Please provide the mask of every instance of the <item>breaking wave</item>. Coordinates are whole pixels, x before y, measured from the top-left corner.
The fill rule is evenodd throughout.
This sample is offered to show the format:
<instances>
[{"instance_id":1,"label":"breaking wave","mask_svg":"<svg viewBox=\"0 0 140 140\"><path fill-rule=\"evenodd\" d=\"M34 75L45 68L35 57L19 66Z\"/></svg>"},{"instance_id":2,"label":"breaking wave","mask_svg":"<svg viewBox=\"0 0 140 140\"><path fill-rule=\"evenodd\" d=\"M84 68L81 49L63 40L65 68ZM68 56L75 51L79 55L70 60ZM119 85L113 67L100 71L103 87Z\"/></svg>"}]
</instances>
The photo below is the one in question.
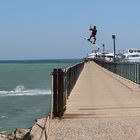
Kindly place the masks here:
<instances>
[{"instance_id":1,"label":"breaking wave","mask_svg":"<svg viewBox=\"0 0 140 140\"><path fill-rule=\"evenodd\" d=\"M0 91L0 96L29 96L38 95L42 95L51 94L51 91L46 89L47 90L43 89L27 89L22 85L18 85L17 87L10 91L5 91L7 90Z\"/></svg>"}]
</instances>

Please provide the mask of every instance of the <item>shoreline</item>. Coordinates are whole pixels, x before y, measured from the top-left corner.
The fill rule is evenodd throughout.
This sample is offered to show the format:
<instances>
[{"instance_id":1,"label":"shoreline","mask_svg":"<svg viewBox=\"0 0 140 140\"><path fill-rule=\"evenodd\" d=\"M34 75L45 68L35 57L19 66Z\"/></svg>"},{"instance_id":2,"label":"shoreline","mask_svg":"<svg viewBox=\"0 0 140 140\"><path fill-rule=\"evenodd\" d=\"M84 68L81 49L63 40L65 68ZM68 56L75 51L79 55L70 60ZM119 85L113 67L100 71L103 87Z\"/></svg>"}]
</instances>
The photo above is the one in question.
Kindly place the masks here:
<instances>
[{"instance_id":1,"label":"shoreline","mask_svg":"<svg viewBox=\"0 0 140 140\"><path fill-rule=\"evenodd\" d=\"M33 139L37 139L38 140L38 139L45 140L46 138L46 136L47 138L49 134L50 120L50 113L47 118L40 118L36 120L35 121L35 122L32 127L28 128L25 128L15 129L10 133L9 134L3 133L1 133L5 131L0 132L0 140L15 140L13 139L22 140L31 140L33 137Z\"/></svg>"}]
</instances>

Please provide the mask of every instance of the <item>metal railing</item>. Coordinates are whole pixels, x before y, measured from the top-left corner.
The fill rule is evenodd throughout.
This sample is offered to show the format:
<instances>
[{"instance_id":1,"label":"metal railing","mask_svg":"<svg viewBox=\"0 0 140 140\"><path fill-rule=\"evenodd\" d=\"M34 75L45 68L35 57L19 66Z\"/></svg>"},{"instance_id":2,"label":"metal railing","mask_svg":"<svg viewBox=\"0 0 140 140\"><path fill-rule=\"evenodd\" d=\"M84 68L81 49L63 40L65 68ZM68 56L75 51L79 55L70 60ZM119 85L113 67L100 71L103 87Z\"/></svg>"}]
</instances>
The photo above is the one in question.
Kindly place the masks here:
<instances>
[{"instance_id":1,"label":"metal railing","mask_svg":"<svg viewBox=\"0 0 140 140\"><path fill-rule=\"evenodd\" d=\"M99 60L95 60L96 63L109 70L121 76L134 82L138 84L140 84L140 64L136 63L119 63L107 62Z\"/></svg>"},{"instance_id":2,"label":"metal railing","mask_svg":"<svg viewBox=\"0 0 140 140\"><path fill-rule=\"evenodd\" d=\"M53 83L52 87L53 101L53 117L59 117L61 118L63 116L64 112L66 109L66 105L68 97L70 94L80 74L83 68L84 64L84 62L80 62L82 63L79 63L65 69L54 69L52 74L53 78L52 78L53 80L52 85Z\"/></svg>"}]
</instances>

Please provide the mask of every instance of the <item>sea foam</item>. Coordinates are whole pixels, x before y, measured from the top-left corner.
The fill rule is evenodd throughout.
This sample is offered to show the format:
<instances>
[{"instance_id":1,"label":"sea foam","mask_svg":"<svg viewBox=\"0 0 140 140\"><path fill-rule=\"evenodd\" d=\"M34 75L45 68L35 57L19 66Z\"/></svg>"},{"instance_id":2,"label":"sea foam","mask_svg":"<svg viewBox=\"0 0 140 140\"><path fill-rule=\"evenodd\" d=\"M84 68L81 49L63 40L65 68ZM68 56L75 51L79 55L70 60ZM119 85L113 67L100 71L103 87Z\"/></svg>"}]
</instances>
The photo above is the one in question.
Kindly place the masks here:
<instances>
[{"instance_id":1,"label":"sea foam","mask_svg":"<svg viewBox=\"0 0 140 140\"><path fill-rule=\"evenodd\" d=\"M10 91L8 91L4 90L0 91L0 96L29 96L38 95L42 95L51 94L51 90L43 89L27 89L23 86L25 85L18 85L17 87Z\"/></svg>"}]
</instances>

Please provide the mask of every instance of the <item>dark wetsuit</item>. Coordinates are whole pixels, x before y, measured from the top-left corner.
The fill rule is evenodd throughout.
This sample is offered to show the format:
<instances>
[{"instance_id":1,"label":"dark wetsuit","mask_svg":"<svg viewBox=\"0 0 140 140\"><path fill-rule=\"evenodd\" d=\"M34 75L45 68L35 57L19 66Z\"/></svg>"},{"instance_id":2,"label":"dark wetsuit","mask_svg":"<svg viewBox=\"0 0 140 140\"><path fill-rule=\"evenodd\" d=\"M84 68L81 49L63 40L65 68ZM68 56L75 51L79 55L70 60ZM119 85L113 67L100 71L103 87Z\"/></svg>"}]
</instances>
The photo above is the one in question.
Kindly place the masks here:
<instances>
[{"instance_id":1,"label":"dark wetsuit","mask_svg":"<svg viewBox=\"0 0 140 140\"><path fill-rule=\"evenodd\" d=\"M94 43L95 45L97 31L96 27L94 25L94 28L90 28L89 30L93 32L92 33L89 39L88 38L89 42L93 36L94 39Z\"/></svg>"}]
</instances>

